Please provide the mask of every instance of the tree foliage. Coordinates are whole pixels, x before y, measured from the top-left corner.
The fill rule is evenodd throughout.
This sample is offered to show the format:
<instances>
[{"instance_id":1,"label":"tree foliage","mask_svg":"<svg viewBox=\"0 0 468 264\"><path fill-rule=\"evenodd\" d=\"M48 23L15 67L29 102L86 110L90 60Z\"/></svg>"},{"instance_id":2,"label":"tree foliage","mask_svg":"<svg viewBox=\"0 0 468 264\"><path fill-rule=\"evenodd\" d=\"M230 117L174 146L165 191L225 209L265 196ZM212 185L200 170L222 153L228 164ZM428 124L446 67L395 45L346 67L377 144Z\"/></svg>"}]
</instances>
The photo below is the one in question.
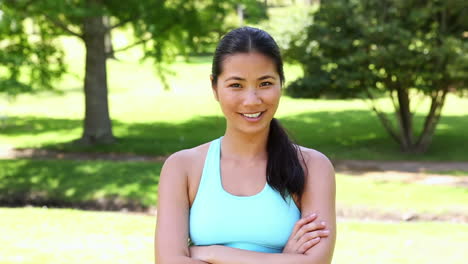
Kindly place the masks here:
<instances>
[{"instance_id":1,"label":"tree foliage","mask_svg":"<svg viewBox=\"0 0 468 264\"><path fill-rule=\"evenodd\" d=\"M332 0L323 1L318 11L311 16L311 24L294 37L285 53L288 58L302 64L304 71L304 77L291 85L287 91L294 97L318 97L328 94L343 98L356 97L369 98L373 109L388 132L401 146L404 151L423 152L427 150L431 141L447 95L450 91L460 94L466 93L468 86L468 1L458 0ZM415 129L413 123L415 109L412 109L415 94L422 94L432 101L422 129ZM393 103L397 121L396 127L387 115L376 106L376 96L387 95Z\"/></svg>"},{"instance_id":2,"label":"tree foliage","mask_svg":"<svg viewBox=\"0 0 468 264\"><path fill-rule=\"evenodd\" d=\"M111 56L105 42L112 30L120 28L133 32L136 42L117 50L113 50L114 53L136 46L143 47L145 59L153 59L161 77L165 76L164 63L171 62L178 55L187 55L213 49L220 36L237 24L226 23L228 15L234 14L238 1L230 0L223 1L213 0L128 0L124 1L108 0L1 0L0 8L0 93L16 94L54 88L54 83L66 70L63 58L64 53L58 42L59 36L74 36L82 40L86 49L86 66L84 82L85 102L85 111L84 130L81 143L109 143L114 141L108 108L107 95L107 75L106 60ZM249 15L248 19L256 20L262 13L253 11L262 6L257 0L243 0L242 3L248 7Z\"/></svg>"},{"instance_id":3,"label":"tree foliage","mask_svg":"<svg viewBox=\"0 0 468 264\"><path fill-rule=\"evenodd\" d=\"M22 13L14 14L15 10L3 5L0 11L0 93L5 93L14 96L21 93L32 92L42 89L52 89L54 80L60 77L65 71L65 66L63 60L63 51L57 48L53 40L48 37L46 30L42 25L34 25L32 21L24 22L25 17Z\"/></svg>"}]
</instances>

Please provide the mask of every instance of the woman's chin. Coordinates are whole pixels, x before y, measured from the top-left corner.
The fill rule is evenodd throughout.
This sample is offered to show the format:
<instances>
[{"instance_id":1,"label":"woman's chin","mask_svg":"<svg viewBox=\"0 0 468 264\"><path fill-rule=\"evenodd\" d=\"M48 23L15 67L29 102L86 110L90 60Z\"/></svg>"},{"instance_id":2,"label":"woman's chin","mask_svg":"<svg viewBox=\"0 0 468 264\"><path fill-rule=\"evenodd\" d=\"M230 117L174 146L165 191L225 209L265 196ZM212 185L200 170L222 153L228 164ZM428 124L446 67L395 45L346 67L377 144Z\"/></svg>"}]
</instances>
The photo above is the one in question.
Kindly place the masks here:
<instances>
[{"instance_id":1,"label":"woman's chin","mask_svg":"<svg viewBox=\"0 0 468 264\"><path fill-rule=\"evenodd\" d=\"M247 134L259 134L269 130L269 123L262 122L260 123L252 123L245 125L241 125L237 126L237 130L240 132Z\"/></svg>"}]
</instances>

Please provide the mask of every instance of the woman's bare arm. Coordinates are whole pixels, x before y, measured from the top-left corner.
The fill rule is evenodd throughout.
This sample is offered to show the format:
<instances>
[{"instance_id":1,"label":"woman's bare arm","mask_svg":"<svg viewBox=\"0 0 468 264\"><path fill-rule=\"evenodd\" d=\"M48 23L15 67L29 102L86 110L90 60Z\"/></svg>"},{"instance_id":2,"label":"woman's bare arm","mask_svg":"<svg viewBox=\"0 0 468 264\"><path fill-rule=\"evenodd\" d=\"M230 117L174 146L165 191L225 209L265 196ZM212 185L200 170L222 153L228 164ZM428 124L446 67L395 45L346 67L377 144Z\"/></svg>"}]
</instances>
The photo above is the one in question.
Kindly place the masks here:
<instances>
[{"instance_id":1,"label":"woman's bare arm","mask_svg":"<svg viewBox=\"0 0 468 264\"><path fill-rule=\"evenodd\" d=\"M192 259L188 248L188 232L189 204L187 182L187 167L189 159L188 151L185 150L174 154L169 157L164 164L161 173L159 181L158 194L157 219L155 239L155 260L157 264L205 264L208 263L200 260Z\"/></svg>"},{"instance_id":2,"label":"woman's bare arm","mask_svg":"<svg viewBox=\"0 0 468 264\"><path fill-rule=\"evenodd\" d=\"M322 238L318 244L307 250L304 254L317 262L310 263L331 263L335 246L337 230L336 227L336 187L335 172L332 164L328 158L321 153L314 150L305 149L305 155L308 172L306 179L305 190L301 199L301 207L302 215L305 216L314 212L318 214L318 221L323 221L330 232L326 238Z\"/></svg>"}]
</instances>

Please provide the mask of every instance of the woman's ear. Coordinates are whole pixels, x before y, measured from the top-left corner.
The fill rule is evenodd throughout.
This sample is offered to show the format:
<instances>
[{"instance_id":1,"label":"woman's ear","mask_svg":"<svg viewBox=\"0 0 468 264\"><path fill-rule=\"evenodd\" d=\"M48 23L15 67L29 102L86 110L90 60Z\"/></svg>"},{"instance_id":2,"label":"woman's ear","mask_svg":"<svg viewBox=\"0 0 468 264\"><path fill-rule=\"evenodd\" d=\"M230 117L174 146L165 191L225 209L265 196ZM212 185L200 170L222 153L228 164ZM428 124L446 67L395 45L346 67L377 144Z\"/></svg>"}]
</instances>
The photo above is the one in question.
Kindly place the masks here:
<instances>
[{"instance_id":1,"label":"woman's ear","mask_svg":"<svg viewBox=\"0 0 468 264\"><path fill-rule=\"evenodd\" d=\"M218 99L217 86L215 82L214 81L213 75L210 75L210 80L213 93L214 96L216 101L220 101Z\"/></svg>"}]
</instances>

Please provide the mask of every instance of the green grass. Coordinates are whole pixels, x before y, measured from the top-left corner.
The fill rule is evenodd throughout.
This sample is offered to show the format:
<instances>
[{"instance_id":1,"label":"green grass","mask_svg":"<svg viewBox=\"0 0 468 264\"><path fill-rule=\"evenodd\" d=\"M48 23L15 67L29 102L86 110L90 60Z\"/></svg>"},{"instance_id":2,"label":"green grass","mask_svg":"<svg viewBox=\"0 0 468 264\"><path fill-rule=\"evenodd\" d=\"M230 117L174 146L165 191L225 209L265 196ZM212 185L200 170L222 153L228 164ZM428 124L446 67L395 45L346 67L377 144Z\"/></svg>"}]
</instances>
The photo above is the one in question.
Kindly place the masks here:
<instances>
[{"instance_id":1,"label":"green grass","mask_svg":"<svg viewBox=\"0 0 468 264\"><path fill-rule=\"evenodd\" d=\"M3 204L13 204L17 202L28 202L43 203L70 206L106 199L110 201L139 205L149 207L156 204L157 192L157 186L162 163L122 162L101 161L97 162L73 161L65 161L16 160L0 160L0 199Z\"/></svg>"},{"instance_id":2,"label":"green grass","mask_svg":"<svg viewBox=\"0 0 468 264\"><path fill-rule=\"evenodd\" d=\"M39 205L42 201L51 204L73 205L108 198L148 207L156 205L157 193L161 163L132 162L47 160L0 160L0 200L12 203L16 201L34 201ZM466 211L466 202L468 198L468 189L464 188L383 182L352 176L337 174L337 204L339 208L365 208L384 213L389 211L404 213L408 212L441 214L447 212L456 212L460 213Z\"/></svg>"},{"instance_id":3,"label":"green grass","mask_svg":"<svg viewBox=\"0 0 468 264\"><path fill-rule=\"evenodd\" d=\"M342 222L338 224L338 235L334 258L334 263L374 263L385 264L396 263L403 264L422 263L426 264L447 263L466 263L466 253L465 248L468 225L464 224L440 223L435 222L429 223L390 223L368 222Z\"/></svg>"},{"instance_id":4,"label":"green grass","mask_svg":"<svg viewBox=\"0 0 468 264\"><path fill-rule=\"evenodd\" d=\"M468 188L459 187L439 186L416 184L411 184L399 182L387 182L362 178L355 176L339 175L337 177L337 208L364 208L383 213L393 213L397 212L404 213L429 213L433 214L456 213L462 213L467 212Z\"/></svg>"},{"instance_id":5,"label":"green grass","mask_svg":"<svg viewBox=\"0 0 468 264\"><path fill-rule=\"evenodd\" d=\"M28 209L0 209L0 228L1 232L0 241L3 245L0 249L0 264L22 263L26 264L73 263L133 263L137 264L146 263L152 263L153 259L152 247L154 232L155 219L151 217L113 213L84 212L70 209L60 210L26 208Z\"/></svg>"},{"instance_id":6,"label":"green grass","mask_svg":"<svg viewBox=\"0 0 468 264\"><path fill-rule=\"evenodd\" d=\"M445 170L443 171L427 171L427 173L434 174L448 175L453 176L468 176L468 171L456 170Z\"/></svg>"},{"instance_id":7,"label":"green grass","mask_svg":"<svg viewBox=\"0 0 468 264\"><path fill-rule=\"evenodd\" d=\"M0 264L21 263L25 264L74 263L100 264L111 263L154 263L153 248L155 217L149 216L84 211L65 209L17 208L0 208L0 227L1 233ZM403 264L422 263L428 264L445 263L457 264L466 263L465 244L468 233L468 225L451 223L395 223L373 222L338 221L338 235L333 263L369 263L390 264L399 263Z\"/></svg>"}]
</instances>

